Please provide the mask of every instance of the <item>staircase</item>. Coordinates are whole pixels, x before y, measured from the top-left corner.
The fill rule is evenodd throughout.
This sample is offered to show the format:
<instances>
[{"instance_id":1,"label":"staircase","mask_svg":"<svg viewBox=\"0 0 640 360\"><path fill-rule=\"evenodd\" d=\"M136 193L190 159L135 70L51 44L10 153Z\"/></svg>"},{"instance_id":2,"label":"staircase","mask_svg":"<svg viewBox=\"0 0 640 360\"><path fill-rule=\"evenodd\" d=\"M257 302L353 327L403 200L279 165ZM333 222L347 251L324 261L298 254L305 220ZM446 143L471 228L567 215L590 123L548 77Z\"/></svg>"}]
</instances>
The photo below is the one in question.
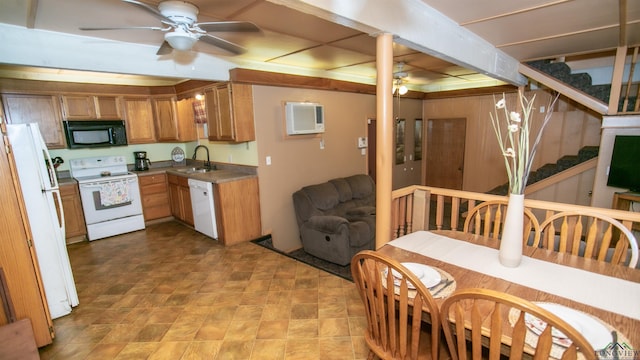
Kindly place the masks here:
<instances>
[{"instance_id":1,"label":"staircase","mask_svg":"<svg viewBox=\"0 0 640 360\"><path fill-rule=\"evenodd\" d=\"M599 147L595 146L586 146L579 150L578 155L564 156L561 158L554 164L546 164L539 168L535 171L530 173L527 182L527 186L542 180L598 156ZM508 195L509 189L509 184L508 182L487 192L488 194L501 195Z\"/></svg>"},{"instance_id":2,"label":"staircase","mask_svg":"<svg viewBox=\"0 0 640 360\"><path fill-rule=\"evenodd\" d=\"M527 65L553 77L560 81L581 91L601 101L608 105L611 91L611 85L592 85L592 81L591 76L587 73L580 73L572 74L571 69L566 63L560 62L555 62L551 60L541 60L537 61L528 62ZM621 96L618 106L618 112L629 112L633 111L637 100L637 96L629 95L627 107L624 109L624 98Z\"/></svg>"}]
</instances>

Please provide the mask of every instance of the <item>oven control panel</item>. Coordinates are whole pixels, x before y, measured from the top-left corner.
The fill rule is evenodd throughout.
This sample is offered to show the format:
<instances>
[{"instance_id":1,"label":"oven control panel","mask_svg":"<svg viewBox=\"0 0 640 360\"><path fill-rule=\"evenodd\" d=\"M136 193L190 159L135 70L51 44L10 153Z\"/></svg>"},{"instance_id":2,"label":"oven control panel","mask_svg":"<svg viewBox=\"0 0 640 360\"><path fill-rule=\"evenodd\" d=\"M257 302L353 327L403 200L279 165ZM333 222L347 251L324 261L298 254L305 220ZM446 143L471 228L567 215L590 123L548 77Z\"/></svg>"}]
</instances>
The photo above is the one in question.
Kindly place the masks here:
<instances>
[{"instance_id":1,"label":"oven control panel","mask_svg":"<svg viewBox=\"0 0 640 360\"><path fill-rule=\"evenodd\" d=\"M103 156L72 159L69 162L70 170L72 177L76 178L80 177L103 176L126 174L128 170L125 156L119 155L114 156Z\"/></svg>"}]
</instances>

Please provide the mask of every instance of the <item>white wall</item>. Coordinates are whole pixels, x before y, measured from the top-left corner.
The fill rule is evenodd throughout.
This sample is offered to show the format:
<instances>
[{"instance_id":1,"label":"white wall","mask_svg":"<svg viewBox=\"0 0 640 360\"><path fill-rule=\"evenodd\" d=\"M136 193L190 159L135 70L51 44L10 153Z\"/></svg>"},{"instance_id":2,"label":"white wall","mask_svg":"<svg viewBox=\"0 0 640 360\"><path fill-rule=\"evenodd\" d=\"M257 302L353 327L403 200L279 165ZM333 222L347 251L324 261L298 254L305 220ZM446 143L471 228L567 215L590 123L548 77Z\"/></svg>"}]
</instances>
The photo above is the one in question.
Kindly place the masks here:
<instances>
[{"instance_id":1,"label":"white wall","mask_svg":"<svg viewBox=\"0 0 640 360\"><path fill-rule=\"evenodd\" d=\"M607 116L603 117L601 142L600 142L598 162L595 176L591 206L607 208L611 208L613 196L615 192L624 192L629 190L627 189L616 188L607 186L608 170L613 149L614 140L616 135L640 135L640 116L636 115L634 116Z\"/></svg>"}]
</instances>

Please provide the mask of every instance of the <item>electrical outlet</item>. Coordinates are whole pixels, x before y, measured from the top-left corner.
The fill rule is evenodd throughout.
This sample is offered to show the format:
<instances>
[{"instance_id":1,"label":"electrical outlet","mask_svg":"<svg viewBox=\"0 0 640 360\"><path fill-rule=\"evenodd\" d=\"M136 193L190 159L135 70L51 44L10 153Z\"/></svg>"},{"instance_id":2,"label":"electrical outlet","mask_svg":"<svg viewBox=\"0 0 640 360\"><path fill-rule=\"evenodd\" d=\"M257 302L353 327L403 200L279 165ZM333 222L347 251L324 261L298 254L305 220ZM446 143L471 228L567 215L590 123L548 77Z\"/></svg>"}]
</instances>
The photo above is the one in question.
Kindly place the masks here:
<instances>
[{"instance_id":1,"label":"electrical outlet","mask_svg":"<svg viewBox=\"0 0 640 360\"><path fill-rule=\"evenodd\" d=\"M271 156L266 156L266 163L267 167L269 165L271 165Z\"/></svg>"},{"instance_id":2,"label":"electrical outlet","mask_svg":"<svg viewBox=\"0 0 640 360\"><path fill-rule=\"evenodd\" d=\"M323 150L324 150L325 146L325 144L324 139L321 139L320 142L320 149Z\"/></svg>"}]
</instances>

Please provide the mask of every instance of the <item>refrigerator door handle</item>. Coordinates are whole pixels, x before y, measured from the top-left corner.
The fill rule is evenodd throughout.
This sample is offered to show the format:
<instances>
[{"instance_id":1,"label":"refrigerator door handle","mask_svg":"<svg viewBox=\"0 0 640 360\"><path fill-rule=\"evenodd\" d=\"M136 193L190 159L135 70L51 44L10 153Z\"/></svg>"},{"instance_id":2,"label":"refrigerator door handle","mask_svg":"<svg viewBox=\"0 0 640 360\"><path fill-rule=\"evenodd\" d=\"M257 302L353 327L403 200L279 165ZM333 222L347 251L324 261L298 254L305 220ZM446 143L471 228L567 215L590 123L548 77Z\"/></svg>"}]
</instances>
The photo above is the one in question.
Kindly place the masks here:
<instances>
[{"instance_id":1,"label":"refrigerator door handle","mask_svg":"<svg viewBox=\"0 0 640 360\"><path fill-rule=\"evenodd\" d=\"M44 166L48 175L49 180L49 184L43 184L45 190L57 189L59 185L57 179L54 168L52 159L45 142L40 132L38 131L34 131L34 136L39 145L42 150L45 157L44 160Z\"/></svg>"},{"instance_id":2,"label":"refrigerator door handle","mask_svg":"<svg viewBox=\"0 0 640 360\"><path fill-rule=\"evenodd\" d=\"M65 225L65 221L64 212L62 207L62 203L60 191L56 189L55 190L51 190L55 197L56 198L54 202L55 202L57 208L56 211L58 215L57 217L59 222L59 229L61 230L61 234L62 234L64 238L66 233Z\"/></svg>"}]
</instances>

